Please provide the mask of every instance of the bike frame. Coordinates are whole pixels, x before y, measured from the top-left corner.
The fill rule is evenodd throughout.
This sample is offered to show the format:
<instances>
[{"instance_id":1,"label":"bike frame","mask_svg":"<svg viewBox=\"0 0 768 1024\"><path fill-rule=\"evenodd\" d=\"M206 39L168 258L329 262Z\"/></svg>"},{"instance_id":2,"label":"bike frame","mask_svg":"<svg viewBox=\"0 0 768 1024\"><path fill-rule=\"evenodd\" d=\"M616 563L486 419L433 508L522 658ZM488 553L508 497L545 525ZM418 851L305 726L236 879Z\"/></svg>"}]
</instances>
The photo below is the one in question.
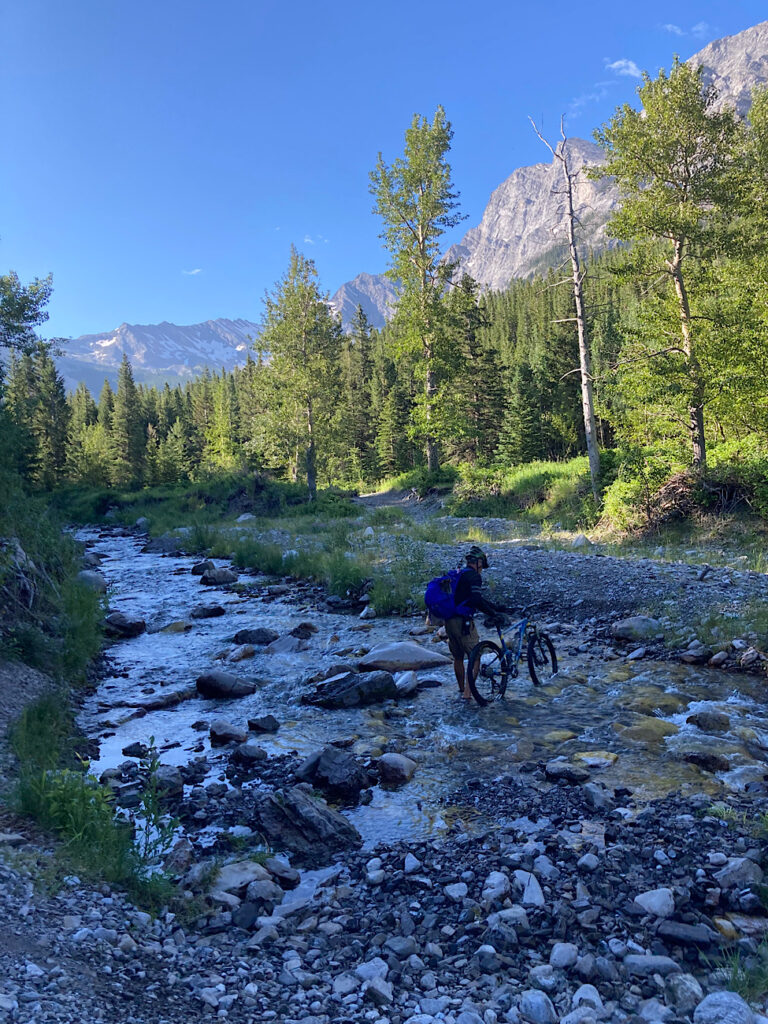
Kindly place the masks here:
<instances>
[{"instance_id":1,"label":"bike frame","mask_svg":"<svg viewBox=\"0 0 768 1024\"><path fill-rule=\"evenodd\" d=\"M499 638L502 651L502 656L506 660L507 656L512 656L512 667L516 675L517 669L517 665L522 658L523 644L530 620L526 617L511 625L508 629L510 636L514 634L516 641L514 648L508 646L504 634L499 626L496 627Z\"/></svg>"}]
</instances>

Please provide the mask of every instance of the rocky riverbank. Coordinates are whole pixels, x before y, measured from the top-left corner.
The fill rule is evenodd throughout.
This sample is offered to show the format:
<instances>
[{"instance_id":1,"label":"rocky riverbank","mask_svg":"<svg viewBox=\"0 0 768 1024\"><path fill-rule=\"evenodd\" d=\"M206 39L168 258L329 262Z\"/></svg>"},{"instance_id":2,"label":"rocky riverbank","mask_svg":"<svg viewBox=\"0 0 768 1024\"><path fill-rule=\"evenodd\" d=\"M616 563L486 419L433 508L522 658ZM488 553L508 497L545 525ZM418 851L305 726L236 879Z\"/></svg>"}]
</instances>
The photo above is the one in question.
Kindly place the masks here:
<instances>
[{"instance_id":1,"label":"rocky riverbank","mask_svg":"<svg viewBox=\"0 0 768 1024\"><path fill-rule=\"evenodd\" d=\"M178 587L147 625L120 594L108 624L121 653L89 713L105 744L122 743L124 757L101 775L127 813L134 813L146 784L146 730L168 729L167 762L154 775L164 808L178 820L177 838L164 861L181 895L176 911L151 919L116 892L69 877L52 893L39 886L52 871L50 842L21 823L8 821L0 841L3 928L0 941L0 1014L14 1021L174 1022L202 1015L235 1021L319 1024L563 1024L654 1021L747 1024L765 1020L726 987L725 959L738 953L746 969L763 970L762 815L767 809L764 733L755 688L730 699L721 672L699 680L690 673L718 654L692 645L676 648L679 673L638 674L638 663L671 656L665 637L673 618L637 617L642 576L661 582L659 599L705 608L707 575L691 581L688 567L631 567L636 589L622 590L629 563L622 560L491 544L498 587L522 603L533 578L552 578L550 620L565 670L540 692L519 690L502 706L481 710L457 702L442 646L408 619L339 622L337 607L314 585L237 579L228 567L172 558L167 566ZM441 825L364 846L354 824L360 814L381 815L379 799L394 788L403 808L410 802ZM189 652L159 680L155 636ZM303 723L315 730L318 719L337 734L308 752ZM648 800L641 775L665 772L664 799ZM761 671L761 660L740 664L745 651L730 644L726 662L739 670ZM744 573L740 593L762 594L765 579ZM423 780L437 772L454 784L425 790ZM450 565L463 548L442 545L438 555ZM133 581L142 570L128 543L126 555ZM597 589L591 605L575 596L588 582ZM250 626L232 617L257 610L260 618ZM160 564L152 563L152 589L161 590ZM604 590L618 602L607 610Z\"/></svg>"}]
</instances>

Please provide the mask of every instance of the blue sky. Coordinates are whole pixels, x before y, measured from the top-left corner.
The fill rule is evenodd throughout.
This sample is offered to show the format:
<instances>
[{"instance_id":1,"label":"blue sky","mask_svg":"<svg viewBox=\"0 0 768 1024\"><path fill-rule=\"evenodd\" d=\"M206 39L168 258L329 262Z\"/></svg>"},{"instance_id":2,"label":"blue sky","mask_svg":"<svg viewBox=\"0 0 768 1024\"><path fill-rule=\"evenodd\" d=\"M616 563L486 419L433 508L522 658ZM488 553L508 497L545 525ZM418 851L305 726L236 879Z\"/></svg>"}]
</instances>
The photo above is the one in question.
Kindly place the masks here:
<instances>
[{"instance_id":1,"label":"blue sky","mask_svg":"<svg viewBox=\"0 0 768 1024\"><path fill-rule=\"evenodd\" d=\"M0 161L0 273L14 268L24 280L52 272L55 284L46 336L73 336L112 329L121 323L192 322L223 316L259 319L264 295L287 268L290 243L315 260L323 288L331 292L361 271L382 272L387 264L367 187L379 150L390 161L402 152L403 134L415 112L430 116L441 103L455 128L451 160L466 219L450 242L479 221L491 191L516 168L548 157L527 121L529 114L553 137L565 112L569 134L587 137L621 103L633 100L639 69L668 68L675 52L685 59L714 38L736 33L766 18L764 1L608 3L436 2L332 3L243 0L0 0L3 51L0 79L4 100Z\"/></svg>"}]
</instances>

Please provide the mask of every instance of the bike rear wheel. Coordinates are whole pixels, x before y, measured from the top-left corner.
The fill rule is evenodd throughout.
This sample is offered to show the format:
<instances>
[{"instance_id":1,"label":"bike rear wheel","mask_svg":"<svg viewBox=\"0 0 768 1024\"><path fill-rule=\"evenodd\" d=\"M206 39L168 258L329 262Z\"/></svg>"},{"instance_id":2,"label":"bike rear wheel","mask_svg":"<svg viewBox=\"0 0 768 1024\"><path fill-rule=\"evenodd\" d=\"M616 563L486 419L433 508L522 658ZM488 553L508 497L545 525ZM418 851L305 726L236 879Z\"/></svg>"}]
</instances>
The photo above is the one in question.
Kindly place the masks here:
<instances>
[{"instance_id":1,"label":"bike rear wheel","mask_svg":"<svg viewBox=\"0 0 768 1024\"><path fill-rule=\"evenodd\" d=\"M530 638L527 648L527 660L529 673L534 684L538 686L556 674L558 669L557 657L554 646L550 638L545 634L538 634Z\"/></svg>"},{"instance_id":2,"label":"bike rear wheel","mask_svg":"<svg viewBox=\"0 0 768 1024\"><path fill-rule=\"evenodd\" d=\"M503 697L506 691L508 679L508 657L495 642L483 639L472 650L469 657L467 679L472 695L479 705L484 706Z\"/></svg>"}]
</instances>

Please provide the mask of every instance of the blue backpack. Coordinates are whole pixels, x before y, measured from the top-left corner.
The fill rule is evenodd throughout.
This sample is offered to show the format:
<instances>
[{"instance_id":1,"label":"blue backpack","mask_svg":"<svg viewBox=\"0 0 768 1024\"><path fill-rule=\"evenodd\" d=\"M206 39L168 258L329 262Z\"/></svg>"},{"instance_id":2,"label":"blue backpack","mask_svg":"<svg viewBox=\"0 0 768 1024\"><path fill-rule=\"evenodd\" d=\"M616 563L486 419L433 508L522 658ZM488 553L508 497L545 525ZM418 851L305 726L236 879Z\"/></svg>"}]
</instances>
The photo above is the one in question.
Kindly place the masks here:
<instances>
[{"instance_id":1,"label":"blue backpack","mask_svg":"<svg viewBox=\"0 0 768 1024\"><path fill-rule=\"evenodd\" d=\"M466 604L456 604L455 595L457 585L460 574L460 570L455 569L433 579L428 583L424 596L424 603L431 616L445 620L457 616L469 618L474 614L474 610Z\"/></svg>"}]
</instances>

